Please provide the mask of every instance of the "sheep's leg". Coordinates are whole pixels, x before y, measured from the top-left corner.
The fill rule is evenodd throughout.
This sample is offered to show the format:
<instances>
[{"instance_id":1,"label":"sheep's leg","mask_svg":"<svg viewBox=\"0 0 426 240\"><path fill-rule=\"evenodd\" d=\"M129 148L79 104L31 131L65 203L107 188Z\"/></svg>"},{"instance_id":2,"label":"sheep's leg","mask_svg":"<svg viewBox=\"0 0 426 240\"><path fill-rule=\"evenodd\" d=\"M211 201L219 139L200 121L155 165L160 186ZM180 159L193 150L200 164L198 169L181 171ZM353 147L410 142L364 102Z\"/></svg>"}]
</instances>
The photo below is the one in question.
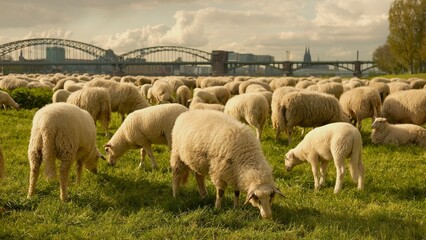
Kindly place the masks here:
<instances>
[{"instance_id":1,"label":"sheep's leg","mask_svg":"<svg viewBox=\"0 0 426 240\"><path fill-rule=\"evenodd\" d=\"M67 190L69 179L69 173L72 161L72 158L64 158L66 159L62 159L60 166L60 199L63 201L67 201L68 199L68 195Z\"/></svg>"},{"instance_id":2,"label":"sheep's leg","mask_svg":"<svg viewBox=\"0 0 426 240\"><path fill-rule=\"evenodd\" d=\"M204 176L201 175L195 172L195 176L197 183L198 189L200 196L202 199L206 197L207 193L206 187L205 184L205 180Z\"/></svg>"},{"instance_id":3,"label":"sheep's leg","mask_svg":"<svg viewBox=\"0 0 426 240\"><path fill-rule=\"evenodd\" d=\"M148 146L144 146L141 150L141 155L142 153L142 151L146 151L146 152L148 155L151 161L152 167L153 169L157 169L158 168L157 163L154 156L151 146L152 145L146 145ZM143 160L142 158L141 162Z\"/></svg>"},{"instance_id":4,"label":"sheep's leg","mask_svg":"<svg viewBox=\"0 0 426 240\"><path fill-rule=\"evenodd\" d=\"M173 197L176 198L181 182L182 183L186 182L187 179L189 174L189 167L183 163L180 159L179 155L175 153L172 150L171 158L170 163L171 161L172 175L172 179Z\"/></svg>"},{"instance_id":5,"label":"sheep's leg","mask_svg":"<svg viewBox=\"0 0 426 240\"><path fill-rule=\"evenodd\" d=\"M325 160L321 162L320 173L320 179L319 184L320 186L324 186L325 184L326 177L327 173L328 161L325 161Z\"/></svg>"},{"instance_id":6,"label":"sheep's leg","mask_svg":"<svg viewBox=\"0 0 426 240\"><path fill-rule=\"evenodd\" d=\"M288 142L289 146L291 143L291 137L293 128L291 127L290 126L287 130Z\"/></svg>"},{"instance_id":7,"label":"sheep's leg","mask_svg":"<svg viewBox=\"0 0 426 240\"><path fill-rule=\"evenodd\" d=\"M361 156L358 161L358 176L357 189L359 190L363 190L364 188L364 168L361 158Z\"/></svg>"},{"instance_id":8,"label":"sheep's leg","mask_svg":"<svg viewBox=\"0 0 426 240\"><path fill-rule=\"evenodd\" d=\"M358 118L357 118L356 122L357 120L357 126L359 131L361 131L362 127L362 120Z\"/></svg>"},{"instance_id":9,"label":"sheep's leg","mask_svg":"<svg viewBox=\"0 0 426 240\"><path fill-rule=\"evenodd\" d=\"M336 171L336 182L334 190L335 195L336 194L340 192L342 188L343 179L344 177L345 169L344 162L343 164L344 159L340 158L336 158L334 162L335 163Z\"/></svg>"},{"instance_id":10,"label":"sheep's leg","mask_svg":"<svg viewBox=\"0 0 426 240\"><path fill-rule=\"evenodd\" d=\"M317 158L315 157L311 157L311 160L309 161L311 164L312 171L314 179L314 188L315 190L319 190L320 186L319 175L319 165L318 167L319 162Z\"/></svg>"},{"instance_id":11,"label":"sheep's leg","mask_svg":"<svg viewBox=\"0 0 426 240\"><path fill-rule=\"evenodd\" d=\"M145 152L144 148L141 148L140 152L141 158L140 162L138 166L139 169L142 169L144 165L145 155L146 157L146 150Z\"/></svg>"},{"instance_id":12,"label":"sheep's leg","mask_svg":"<svg viewBox=\"0 0 426 240\"><path fill-rule=\"evenodd\" d=\"M234 207L238 207L239 205L239 199L240 191L234 191Z\"/></svg>"},{"instance_id":13,"label":"sheep's leg","mask_svg":"<svg viewBox=\"0 0 426 240\"><path fill-rule=\"evenodd\" d=\"M261 126L256 122L253 122L251 125L255 127L256 131L256 135L258 140L260 141L261 140L262 130Z\"/></svg>"},{"instance_id":14,"label":"sheep's leg","mask_svg":"<svg viewBox=\"0 0 426 240\"><path fill-rule=\"evenodd\" d=\"M34 195L36 183L38 179L40 170L41 160L42 162L42 157L40 152L33 151L30 155L30 162L29 160L30 166L30 177L29 188L27 198L29 198L33 196Z\"/></svg>"},{"instance_id":15,"label":"sheep's leg","mask_svg":"<svg viewBox=\"0 0 426 240\"><path fill-rule=\"evenodd\" d=\"M83 163L80 159L78 162L77 160L76 169L76 175L77 179L76 180L77 184L80 184L81 180L83 165Z\"/></svg>"},{"instance_id":16,"label":"sheep's leg","mask_svg":"<svg viewBox=\"0 0 426 240\"><path fill-rule=\"evenodd\" d=\"M221 208L221 204L224 194L224 190L219 188L216 188L216 198L215 207L216 209L220 209Z\"/></svg>"}]
</instances>

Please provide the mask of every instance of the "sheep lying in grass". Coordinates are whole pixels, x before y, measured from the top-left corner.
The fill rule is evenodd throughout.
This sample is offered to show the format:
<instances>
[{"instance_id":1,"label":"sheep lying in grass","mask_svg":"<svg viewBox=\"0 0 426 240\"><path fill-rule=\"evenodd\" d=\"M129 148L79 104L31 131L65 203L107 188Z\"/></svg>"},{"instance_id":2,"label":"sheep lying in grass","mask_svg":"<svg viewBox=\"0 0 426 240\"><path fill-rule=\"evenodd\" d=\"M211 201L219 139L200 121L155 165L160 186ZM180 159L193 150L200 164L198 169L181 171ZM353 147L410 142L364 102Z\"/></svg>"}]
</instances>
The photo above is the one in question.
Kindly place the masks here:
<instances>
[{"instance_id":1,"label":"sheep lying in grass","mask_svg":"<svg viewBox=\"0 0 426 240\"><path fill-rule=\"evenodd\" d=\"M397 146L406 145L417 145L421 146L426 147L426 129L420 126L412 124L389 124L385 118L376 118L372 125L372 132L370 137L373 143L378 144L392 144Z\"/></svg>"},{"instance_id":2,"label":"sheep lying in grass","mask_svg":"<svg viewBox=\"0 0 426 240\"><path fill-rule=\"evenodd\" d=\"M332 123L327 125L313 129L305 137L295 148L290 150L285 156L285 166L287 171L291 171L293 167L306 161L311 163L314 180L315 189L317 190L325 183L327 168L329 160L333 159L336 169L336 181L334 193L341 192L345 169L344 160L349 157L351 158L349 165L351 175L354 182L358 184L358 190L364 189L364 169L362 161L362 140L360 132L352 125L348 123Z\"/></svg>"},{"instance_id":3,"label":"sheep lying in grass","mask_svg":"<svg viewBox=\"0 0 426 240\"><path fill-rule=\"evenodd\" d=\"M423 89L416 89L412 90L401 91L391 94L387 97L383 103L382 110L382 116L387 119L388 123L410 123L414 124L419 125L426 123L426 91Z\"/></svg>"},{"instance_id":4,"label":"sheep lying in grass","mask_svg":"<svg viewBox=\"0 0 426 240\"><path fill-rule=\"evenodd\" d=\"M103 158L96 147L96 129L93 119L87 111L81 109L74 105L66 103L54 103L45 106L36 112L34 116L29 145L28 150L28 155L30 166L30 180L28 194L28 199L34 194L36 182L38 178L41 162L45 161L45 171L48 179L52 179L56 177L56 159L60 160L60 168L59 172L60 178L60 199L65 202L68 197L67 191L70 167L76 162L77 166L77 184L81 179L83 165L93 172L97 172L97 161L99 157Z\"/></svg>"},{"instance_id":5,"label":"sheep lying in grass","mask_svg":"<svg viewBox=\"0 0 426 240\"><path fill-rule=\"evenodd\" d=\"M111 117L111 101L108 90L98 87L90 87L74 92L68 97L67 102L75 105L89 112L93 119L95 123L99 121L104 129L106 136L110 136L108 130Z\"/></svg>"},{"instance_id":6,"label":"sheep lying in grass","mask_svg":"<svg viewBox=\"0 0 426 240\"><path fill-rule=\"evenodd\" d=\"M372 118L373 120L380 115L381 111L381 99L379 93L376 89L369 87L358 87L345 92L340 97L339 101L345 114L353 121L360 131L362 127L362 120L366 118Z\"/></svg>"},{"instance_id":7,"label":"sheep lying in grass","mask_svg":"<svg viewBox=\"0 0 426 240\"><path fill-rule=\"evenodd\" d=\"M4 178L5 176L5 166L4 159L1 147L0 148L0 179Z\"/></svg>"},{"instance_id":8,"label":"sheep lying in grass","mask_svg":"<svg viewBox=\"0 0 426 240\"><path fill-rule=\"evenodd\" d=\"M123 154L130 149L141 148L141 160L138 168L143 168L144 157L145 159L146 152L151 160L152 166L155 170L158 167L151 146L153 144L158 144L171 146L171 132L177 117L182 113L189 109L179 104L162 104L135 111L129 115L120 126L113 136L105 146L105 150L108 156L108 161L110 165L114 165Z\"/></svg>"},{"instance_id":9,"label":"sheep lying in grass","mask_svg":"<svg viewBox=\"0 0 426 240\"><path fill-rule=\"evenodd\" d=\"M261 145L250 128L224 113L208 110L192 110L182 114L177 118L172 133L172 151L170 160L173 176L173 197L177 196L180 185L187 181L190 169L194 171L198 186L198 191L203 199L207 193L204 178L209 175L216 188L216 199L215 208L220 209L224 192L227 186L234 188L234 207L239 205L239 194L241 190L247 192L246 203L250 202L253 206L258 207L263 218L272 218L271 205L276 194L282 195L274 183L272 170L262 151Z\"/></svg>"},{"instance_id":10,"label":"sheep lying in grass","mask_svg":"<svg viewBox=\"0 0 426 240\"><path fill-rule=\"evenodd\" d=\"M21 109L20 108L19 104L15 102L11 96L6 92L2 91L0 91L0 106L3 106L4 110L5 109L9 106L17 110Z\"/></svg>"},{"instance_id":11,"label":"sheep lying in grass","mask_svg":"<svg viewBox=\"0 0 426 240\"><path fill-rule=\"evenodd\" d=\"M265 97L259 93L250 93L248 94L237 95L228 100L225 106L224 112L227 114L244 123L246 123L256 128L256 135L258 140L261 140L262 131L268 117L269 111L269 106L267 101Z\"/></svg>"}]
</instances>

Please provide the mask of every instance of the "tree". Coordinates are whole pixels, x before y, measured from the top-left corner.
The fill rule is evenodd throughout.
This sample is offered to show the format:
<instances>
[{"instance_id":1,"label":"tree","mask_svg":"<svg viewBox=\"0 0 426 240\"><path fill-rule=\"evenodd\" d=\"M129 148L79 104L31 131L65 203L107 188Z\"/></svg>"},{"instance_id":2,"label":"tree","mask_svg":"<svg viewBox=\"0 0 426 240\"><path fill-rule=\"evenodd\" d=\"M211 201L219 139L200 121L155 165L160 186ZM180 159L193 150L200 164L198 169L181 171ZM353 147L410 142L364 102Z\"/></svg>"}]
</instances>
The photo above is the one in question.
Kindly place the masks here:
<instances>
[{"instance_id":1,"label":"tree","mask_svg":"<svg viewBox=\"0 0 426 240\"><path fill-rule=\"evenodd\" d=\"M387 40L390 47L391 51L397 62L404 66L408 70L412 73L416 73L419 69L424 56L422 56L423 40L426 34L426 0L395 0L391 5L389 12L389 29L390 33Z\"/></svg>"},{"instance_id":2,"label":"tree","mask_svg":"<svg viewBox=\"0 0 426 240\"><path fill-rule=\"evenodd\" d=\"M403 68L395 59L391 52L389 44L385 43L384 45L380 46L374 51L373 56L373 61L376 62L379 69L387 73L394 74L401 73L403 69Z\"/></svg>"}]
</instances>

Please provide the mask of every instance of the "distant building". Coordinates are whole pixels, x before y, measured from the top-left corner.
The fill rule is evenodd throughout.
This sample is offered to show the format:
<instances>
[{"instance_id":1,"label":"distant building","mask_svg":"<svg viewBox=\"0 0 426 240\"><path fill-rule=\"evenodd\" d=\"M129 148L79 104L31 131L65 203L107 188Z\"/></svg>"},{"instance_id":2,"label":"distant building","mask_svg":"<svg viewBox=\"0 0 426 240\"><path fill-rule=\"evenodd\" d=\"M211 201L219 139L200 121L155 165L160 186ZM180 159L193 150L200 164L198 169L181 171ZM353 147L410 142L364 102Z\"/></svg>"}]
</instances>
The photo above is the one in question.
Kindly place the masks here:
<instances>
[{"instance_id":1,"label":"distant building","mask_svg":"<svg viewBox=\"0 0 426 240\"><path fill-rule=\"evenodd\" d=\"M305 63L310 63L312 62L311 57L310 51L309 47L305 47L305 51L303 59L304 64Z\"/></svg>"}]
</instances>

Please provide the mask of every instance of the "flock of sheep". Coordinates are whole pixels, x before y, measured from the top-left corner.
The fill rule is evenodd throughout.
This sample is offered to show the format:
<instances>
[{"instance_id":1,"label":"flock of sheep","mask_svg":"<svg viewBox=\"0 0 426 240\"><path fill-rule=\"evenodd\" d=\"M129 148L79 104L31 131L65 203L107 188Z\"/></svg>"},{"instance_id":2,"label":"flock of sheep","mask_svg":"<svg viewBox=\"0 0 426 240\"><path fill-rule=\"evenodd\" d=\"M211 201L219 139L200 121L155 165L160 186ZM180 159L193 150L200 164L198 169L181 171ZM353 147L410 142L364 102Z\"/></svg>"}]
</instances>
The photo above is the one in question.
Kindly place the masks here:
<instances>
[{"instance_id":1,"label":"flock of sheep","mask_svg":"<svg viewBox=\"0 0 426 240\"><path fill-rule=\"evenodd\" d=\"M369 80L355 78L345 79L334 77L328 79L284 77L275 78L261 77L202 77L194 78L173 76L167 77L85 75L12 75L0 77L0 89L12 90L18 87L45 88L54 91L52 103L38 110L34 116L28 152L30 167L30 180L28 197L33 196L41 165L43 161L47 178L55 178L57 173L56 160L59 159L60 200L68 200L67 190L70 168L76 162L78 183L81 179L83 166L96 173L98 158L104 158L113 166L128 149L142 149L139 167L143 167L146 153L150 159L153 169L158 168L151 144L167 145L171 152L170 163L172 174L173 197L177 196L180 185L186 182L190 172L194 173L200 196L206 197L205 177L209 176L216 189L216 208L220 208L225 189L229 187L235 191L234 206L239 206L239 191L247 193L245 202L259 208L262 218L272 218L271 204L276 195L283 195L274 182L272 169L261 150L262 132L266 122L270 119L278 140L283 130L287 135L289 144L295 127L309 128L313 128L296 147L285 154L285 166L288 171L305 160L311 164L316 190L324 184L328 163L332 160L336 167L336 181L334 193L340 192L345 171L344 160L350 157L349 168L353 180L361 191L364 187L364 168L362 160L362 141L360 132L363 119L373 118L371 138L375 144L416 145L426 147L426 129L421 126L426 123L426 79L394 79L376 78ZM104 146L106 159L96 147L96 121L99 121L110 140ZM112 137L108 134L112 111L121 114L122 123ZM0 105L19 109L19 105L5 91L0 91ZM4 161L0 148L0 178L4 176ZM255 127L255 132L248 125Z\"/></svg>"}]
</instances>

